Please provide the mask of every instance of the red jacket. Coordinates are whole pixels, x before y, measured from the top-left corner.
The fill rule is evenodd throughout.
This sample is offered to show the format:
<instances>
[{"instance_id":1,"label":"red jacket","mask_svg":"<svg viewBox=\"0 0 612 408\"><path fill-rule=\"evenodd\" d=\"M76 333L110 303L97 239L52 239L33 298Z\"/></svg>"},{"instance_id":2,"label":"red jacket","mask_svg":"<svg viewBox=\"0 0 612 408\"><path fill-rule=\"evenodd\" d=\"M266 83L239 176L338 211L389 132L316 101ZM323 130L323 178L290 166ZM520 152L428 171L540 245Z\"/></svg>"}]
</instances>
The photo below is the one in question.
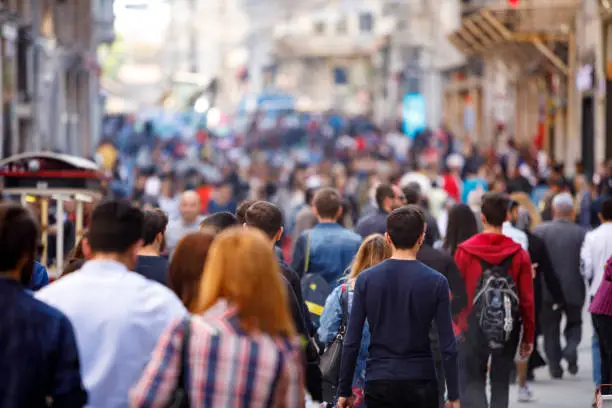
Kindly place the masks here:
<instances>
[{"instance_id":1,"label":"red jacket","mask_svg":"<svg viewBox=\"0 0 612 408\"><path fill-rule=\"evenodd\" d=\"M482 273L481 260L493 265L500 264L511 255L515 254L509 272L517 286L520 312L523 320L523 343L534 344L535 316L532 266L529 254L511 239L501 234L481 233L459 245L455 254L455 260L466 285L468 300L467 306L459 315L459 329L464 332L467 327L467 319L471 312L474 295Z\"/></svg>"}]
</instances>

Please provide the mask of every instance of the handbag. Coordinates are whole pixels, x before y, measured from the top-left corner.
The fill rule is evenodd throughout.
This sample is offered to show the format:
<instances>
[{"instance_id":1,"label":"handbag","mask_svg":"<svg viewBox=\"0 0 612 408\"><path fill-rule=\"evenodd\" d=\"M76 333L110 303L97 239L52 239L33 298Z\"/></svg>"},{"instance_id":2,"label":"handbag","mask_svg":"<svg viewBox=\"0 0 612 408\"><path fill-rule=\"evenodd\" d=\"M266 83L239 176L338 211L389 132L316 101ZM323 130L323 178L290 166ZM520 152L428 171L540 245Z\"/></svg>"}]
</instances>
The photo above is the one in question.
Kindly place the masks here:
<instances>
[{"instance_id":1,"label":"handbag","mask_svg":"<svg viewBox=\"0 0 612 408\"><path fill-rule=\"evenodd\" d=\"M341 289L340 300L342 311L342 317L340 326L335 337L326 349L321 357L320 364L321 374L322 372L324 400L329 401L335 399L336 390L338 383L344 338L348 322L348 315L347 294L346 285L342 285Z\"/></svg>"},{"instance_id":2,"label":"handbag","mask_svg":"<svg viewBox=\"0 0 612 408\"><path fill-rule=\"evenodd\" d=\"M180 363L180 371L177 385L170 398L167 408L190 408L189 395L189 385L187 379L187 375L189 360L190 337L191 331L190 322L190 318L186 317L183 321L184 337L183 337L181 358Z\"/></svg>"}]
</instances>

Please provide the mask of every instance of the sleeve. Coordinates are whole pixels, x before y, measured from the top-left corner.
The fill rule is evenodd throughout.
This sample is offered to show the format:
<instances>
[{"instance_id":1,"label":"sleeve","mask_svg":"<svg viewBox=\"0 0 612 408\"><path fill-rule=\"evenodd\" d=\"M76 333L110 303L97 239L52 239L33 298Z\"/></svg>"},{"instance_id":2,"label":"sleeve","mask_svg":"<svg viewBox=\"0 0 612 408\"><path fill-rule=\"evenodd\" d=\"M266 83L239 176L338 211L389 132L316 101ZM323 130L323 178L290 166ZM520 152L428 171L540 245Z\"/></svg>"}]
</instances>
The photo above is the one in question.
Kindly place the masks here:
<instances>
[{"instance_id":1,"label":"sleeve","mask_svg":"<svg viewBox=\"0 0 612 408\"><path fill-rule=\"evenodd\" d=\"M357 279L354 292L353 299L346 336L344 340L341 362L338 389L338 395L344 397L348 397L352 396L352 382L361 343L363 328L366 318L365 297L364 278L362 274Z\"/></svg>"},{"instance_id":2,"label":"sleeve","mask_svg":"<svg viewBox=\"0 0 612 408\"><path fill-rule=\"evenodd\" d=\"M465 283L466 272L469 266L468 263L468 258L464 255L466 255L462 248L458 248L457 249L454 256L454 260L457 267L460 273L462 279Z\"/></svg>"},{"instance_id":3,"label":"sleeve","mask_svg":"<svg viewBox=\"0 0 612 408\"><path fill-rule=\"evenodd\" d=\"M341 287L334 289L327 299L320 320L320 325L317 332L319 341L321 344L327 346L335 337L341 324L342 316L342 310L339 298Z\"/></svg>"},{"instance_id":4,"label":"sleeve","mask_svg":"<svg viewBox=\"0 0 612 408\"><path fill-rule=\"evenodd\" d=\"M177 385L180 367L180 359L184 334L182 324L183 318L170 325L161 337L154 350L150 360L137 384L130 392L130 405L132 408L141 407L157 407L162 408L166 407Z\"/></svg>"},{"instance_id":5,"label":"sleeve","mask_svg":"<svg viewBox=\"0 0 612 408\"><path fill-rule=\"evenodd\" d=\"M50 393L53 398L53 407L68 407L66 408L84 407L87 402L87 394L82 383L78 350L72 325L66 317L62 317L60 322L58 342L56 352L56 369L54 373L53 388Z\"/></svg>"},{"instance_id":6,"label":"sleeve","mask_svg":"<svg viewBox=\"0 0 612 408\"><path fill-rule=\"evenodd\" d=\"M361 218L357 223L357 224L355 228L355 232L361 236L362 238L366 238L368 236L366 227L367 221L366 223L367 218Z\"/></svg>"},{"instance_id":7,"label":"sleeve","mask_svg":"<svg viewBox=\"0 0 612 408\"><path fill-rule=\"evenodd\" d=\"M32 276L29 287L31 290L36 291L40 289L49 284L48 273L46 269L41 263L35 262Z\"/></svg>"},{"instance_id":8,"label":"sleeve","mask_svg":"<svg viewBox=\"0 0 612 408\"><path fill-rule=\"evenodd\" d=\"M519 301L519 306L523 322L523 343L534 344L535 328L535 315L534 294L534 290L531 259L526 251L521 250L519 265L518 282L517 282Z\"/></svg>"},{"instance_id":9,"label":"sleeve","mask_svg":"<svg viewBox=\"0 0 612 408\"><path fill-rule=\"evenodd\" d=\"M438 301L435 318L436 325L438 329L441 356L447 383L448 395L448 400L455 401L459 399L457 348L457 344L454 334L450 310L450 290L446 279L441 279L437 292Z\"/></svg>"},{"instance_id":10,"label":"sleeve","mask_svg":"<svg viewBox=\"0 0 612 408\"><path fill-rule=\"evenodd\" d=\"M581 274L590 285L592 283L594 276L594 268L592 256L591 239L592 235L591 234L587 234L583 242L580 255L581 261Z\"/></svg>"},{"instance_id":11,"label":"sleeve","mask_svg":"<svg viewBox=\"0 0 612 408\"><path fill-rule=\"evenodd\" d=\"M305 262L305 251L307 235L303 232L298 238L295 244L293 251L291 262L291 268L297 273L300 278L304 276Z\"/></svg>"},{"instance_id":12,"label":"sleeve","mask_svg":"<svg viewBox=\"0 0 612 408\"><path fill-rule=\"evenodd\" d=\"M451 312L453 317L457 316L467 305L467 292L465 282L457 265L453 259L449 257L447 265L446 275L452 296L451 305Z\"/></svg>"}]
</instances>

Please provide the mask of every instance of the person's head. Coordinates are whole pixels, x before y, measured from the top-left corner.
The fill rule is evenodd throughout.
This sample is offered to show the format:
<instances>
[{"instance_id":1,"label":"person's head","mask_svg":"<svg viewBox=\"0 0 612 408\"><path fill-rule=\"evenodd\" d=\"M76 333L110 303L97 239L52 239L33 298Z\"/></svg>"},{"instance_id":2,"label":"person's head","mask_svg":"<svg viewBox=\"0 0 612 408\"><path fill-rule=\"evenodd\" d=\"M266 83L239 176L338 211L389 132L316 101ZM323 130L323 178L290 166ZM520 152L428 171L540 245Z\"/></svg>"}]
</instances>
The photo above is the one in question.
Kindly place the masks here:
<instances>
[{"instance_id":1,"label":"person's head","mask_svg":"<svg viewBox=\"0 0 612 408\"><path fill-rule=\"evenodd\" d=\"M80 238L75 246L69 254L67 259L78 259L85 260L89 259L91 255L88 251L89 247L85 248L84 243L88 238L88 230L84 230Z\"/></svg>"},{"instance_id":2,"label":"person's head","mask_svg":"<svg viewBox=\"0 0 612 408\"><path fill-rule=\"evenodd\" d=\"M295 328L288 307L287 289L282 281L278 263L267 237L260 231L250 228L233 227L223 232L216 237L210 249L204 270L204 275L199 286L196 300L191 311L196 314L201 314L223 299L231 306L237 308L241 328L249 333L260 331L273 336L294 336Z\"/></svg>"},{"instance_id":3,"label":"person's head","mask_svg":"<svg viewBox=\"0 0 612 408\"><path fill-rule=\"evenodd\" d=\"M509 200L505 194L489 192L483 195L481 210L481 216L483 225L495 228L501 228L503 224L508 218L508 208Z\"/></svg>"},{"instance_id":4,"label":"person's head","mask_svg":"<svg viewBox=\"0 0 612 408\"><path fill-rule=\"evenodd\" d=\"M229 202L232 198L233 196L233 187L231 183L226 181L219 185L216 192L216 201L220 204L225 204Z\"/></svg>"},{"instance_id":5,"label":"person's head","mask_svg":"<svg viewBox=\"0 0 612 408\"><path fill-rule=\"evenodd\" d=\"M207 216L204 218L200 224L200 229L211 228L217 232L220 232L230 227L234 226L239 225L238 219L232 213L228 212L218 212Z\"/></svg>"},{"instance_id":6,"label":"person's head","mask_svg":"<svg viewBox=\"0 0 612 408\"><path fill-rule=\"evenodd\" d=\"M159 254L165 249L165 233L168 222L168 217L164 212L158 209L144 211L143 246L153 249Z\"/></svg>"},{"instance_id":7,"label":"person's head","mask_svg":"<svg viewBox=\"0 0 612 408\"><path fill-rule=\"evenodd\" d=\"M385 212L389 213L395 209L401 207L404 203L404 195L400 188L396 186L389 184L384 183L379 185L376 189L375 196L378 207Z\"/></svg>"},{"instance_id":8,"label":"person's head","mask_svg":"<svg viewBox=\"0 0 612 408\"><path fill-rule=\"evenodd\" d=\"M358 251L352 264L348 279L356 279L359 274L366 269L376 265L386 259L390 258L392 254L392 249L387 239L382 234L374 234L367 237L362 243Z\"/></svg>"},{"instance_id":9,"label":"person's head","mask_svg":"<svg viewBox=\"0 0 612 408\"><path fill-rule=\"evenodd\" d=\"M493 181L489 187L489 191L497 193L505 193L507 190L507 186L506 182L503 178L499 177Z\"/></svg>"},{"instance_id":10,"label":"person's head","mask_svg":"<svg viewBox=\"0 0 612 408\"><path fill-rule=\"evenodd\" d=\"M275 243L282 237L283 231L283 218L282 213L279 207L271 203L263 201L260 201L250 206L246 214L246 225L260 230L270 239Z\"/></svg>"},{"instance_id":11,"label":"person's head","mask_svg":"<svg viewBox=\"0 0 612 408\"><path fill-rule=\"evenodd\" d=\"M515 201L510 199L508 202L508 209L507 220L511 222L516 227L519 220L519 203Z\"/></svg>"},{"instance_id":12,"label":"person's head","mask_svg":"<svg viewBox=\"0 0 612 408\"><path fill-rule=\"evenodd\" d=\"M422 197L420 188L417 183L412 183L403 188L403 193L405 197L407 204L420 205Z\"/></svg>"},{"instance_id":13,"label":"person's head","mask_svg":"<svg viewBox=\"0 0 612 408\"><path fill-rule=\"evenodd\" d=\"M16 203L8 202L0 204L0 276L16 280L25 286L29 284L33 273L39 239L39 226L32 213L27 209Z\"/></svg>"},{"instance_id":14,"label":"person's head","mask_svg":"<svg viewBox=\"0 0 612 408\"><path fill-rule=\"evenodd\" d=\"M201 208L200 203L200 199L198 195L195 191L186 191L180 196L179 210L181 214L183 221L187 223L191 223L195 222L197 218L200 214Z\"/></svg>"},{"instance_id":15,"label":"person's head","mask_svg":"<svg viewBox=\"0 0 612 408\"><path fill-rule=\"evenodd\" d=\"M216 234L211 230L197 232L188 234L180 240L173 254L168 271L168 286L179 298L187 308L191 310L198 291L209 251Z\"/></svg>"},{"instance_id":16,"label":"person's head","mask_svg":"<svg viewBox=\"0 0 612 408\"><path fill-rule=\"evenodd\" d=\"M450 209L448 215L448 221L446 234L444 240L443 248L449 251L453 255L459 245L478 233L478 225L476 217L470 207L464 204L455 204Z\"/></svg>"},{"instance_id":17,"label":"person's head","mask_svg":"<svg viewBox=\"0 0 612 408\"><path fill-rule=\"evenodd\" d=\"M612 222L612 198L607 198L602 201L599 213L599 218L602 223Z\"/></svg>"},{"instance_id":18,"label":"person's head","mask_svg":"<svg viewBox=\"0 0 612 408\"><path fill-rule=\"evenodd\" d=\"M306 205L311 206L312 206L314 197L317 190L317 188L308 188L305 193L305 201Z\"/></svg>"},{"instance_id":19,"label":"person's head","mask_svg":"<svg viewBox=\"0 0 612 408\"><path fill-rule=\"evenodd\" d=\"M529 195L521 192L510 194L510 200L514 201L519 204L518 213L518 218L515 226L521 230L530 231L542 222L541 215L537 208L532 201Z\"/></svg>"},{"instance_id":20,"label":"person's head","mask_svg":"<svg viewBox=\"0 0 612 408\"><path fill-rule=\"evenodd\" d=\"M342 207L343 203L341 195L337 190L330 188L323 188L318 190L313 199L313 208L316 215L320 222L336 222L342 214Z\"/></svg>"},{"instance_id":21,"label":"person's head","mask_svg":"<svg viewBox=\"0 0 612 408\"><path fill-rule=\"evenodd\" d=\"M236 212L236 217L239 225L244 225L246 221L246 215L247 211L251 205L252 205L258 200L253 200L247 199L249 200L245 200L241 201L237 207Z\"/></svg>"},{"instance_id":22,"label":"person's head","mask_svg":"<svg viewBox=\"0 0 612 408\"><path fill-rule=\"evenodd\" d=\"M571 194L567 193L562 193L555 195L552 201L552 209L553 219L562 219L569 220L574 218L575 213L574 206L574 202Z\"/></svg>"},{"instance_id":23,"label":"person's head","mask_svg":"<svg viewBox=\"0 0 612 408\"><path fill-rule=\"evenodd\" d=\"M135 267L139 250L142 245L142 238L144 226L144 214L127 200L109 200L98 205L94 210L92 214L87 240L83 244L86 250L90 252L93 259L106 259L118 261L123 264L131 270Z\"/></svg>"},{"instance_id":24,"label":"person's head","mask_svg":"<svg viewBox=\"0 0 612 408\"><path fill-rule=\"evenodd\" d=\"M388 239L393 246L395 250L412 250L417 251L423 244L425 237L426 223L424 214L418 205L409 205L395 210L387 217L387 231L386 235Z\"/></svg>"}]
</instances>

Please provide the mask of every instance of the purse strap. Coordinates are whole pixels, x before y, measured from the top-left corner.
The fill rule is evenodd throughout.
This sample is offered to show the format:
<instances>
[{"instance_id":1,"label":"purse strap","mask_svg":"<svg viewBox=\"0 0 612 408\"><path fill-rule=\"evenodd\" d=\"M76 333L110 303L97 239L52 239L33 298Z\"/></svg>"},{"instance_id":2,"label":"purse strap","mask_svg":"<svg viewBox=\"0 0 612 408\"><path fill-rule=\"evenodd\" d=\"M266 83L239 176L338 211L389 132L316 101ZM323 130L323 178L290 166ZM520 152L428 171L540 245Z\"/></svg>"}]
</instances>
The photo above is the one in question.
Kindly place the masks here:
<instances>
[{"instance_id":1,"label":"purse strap","mask_svg":"<svg viewBox=\"0 0 612 408\"><path fill-rule=\"evenodd\" d=\"M177 389L183 390L185 397L187 401L189 400L188 393L189 389L187 377L187 373L189 368L189 354L190 344L191 330L190 317L186 317L183 321L183 331L184 333L182 345L182 349L180 365L180 372L178 380Z\"/></svg>"},{"instance_id":2,"label":"purse strap","mask_svg":"<svg viewBox=\"0 0 612 408\"><path fill-rule=\"evenodd\" d=\"M306 248L305 261L303 275L306 275L308 272L310 264L310 257L311 247L310 236L310 232L307 232L306 235L306 241L307 239Z\"/></svg>"},{"instance_id":3,"label":"purse strap","mask_svg":"<svg viewBox=\"0 0 612 408\"><path fill-rule=\"evenodd\" d=\"M347 285L343 284L341 287L340 297L340 301L342 313L341 324L339 328L339 333L344 334L346 330L348 323L348 292Z\"/></svg>"}]
</instances>

